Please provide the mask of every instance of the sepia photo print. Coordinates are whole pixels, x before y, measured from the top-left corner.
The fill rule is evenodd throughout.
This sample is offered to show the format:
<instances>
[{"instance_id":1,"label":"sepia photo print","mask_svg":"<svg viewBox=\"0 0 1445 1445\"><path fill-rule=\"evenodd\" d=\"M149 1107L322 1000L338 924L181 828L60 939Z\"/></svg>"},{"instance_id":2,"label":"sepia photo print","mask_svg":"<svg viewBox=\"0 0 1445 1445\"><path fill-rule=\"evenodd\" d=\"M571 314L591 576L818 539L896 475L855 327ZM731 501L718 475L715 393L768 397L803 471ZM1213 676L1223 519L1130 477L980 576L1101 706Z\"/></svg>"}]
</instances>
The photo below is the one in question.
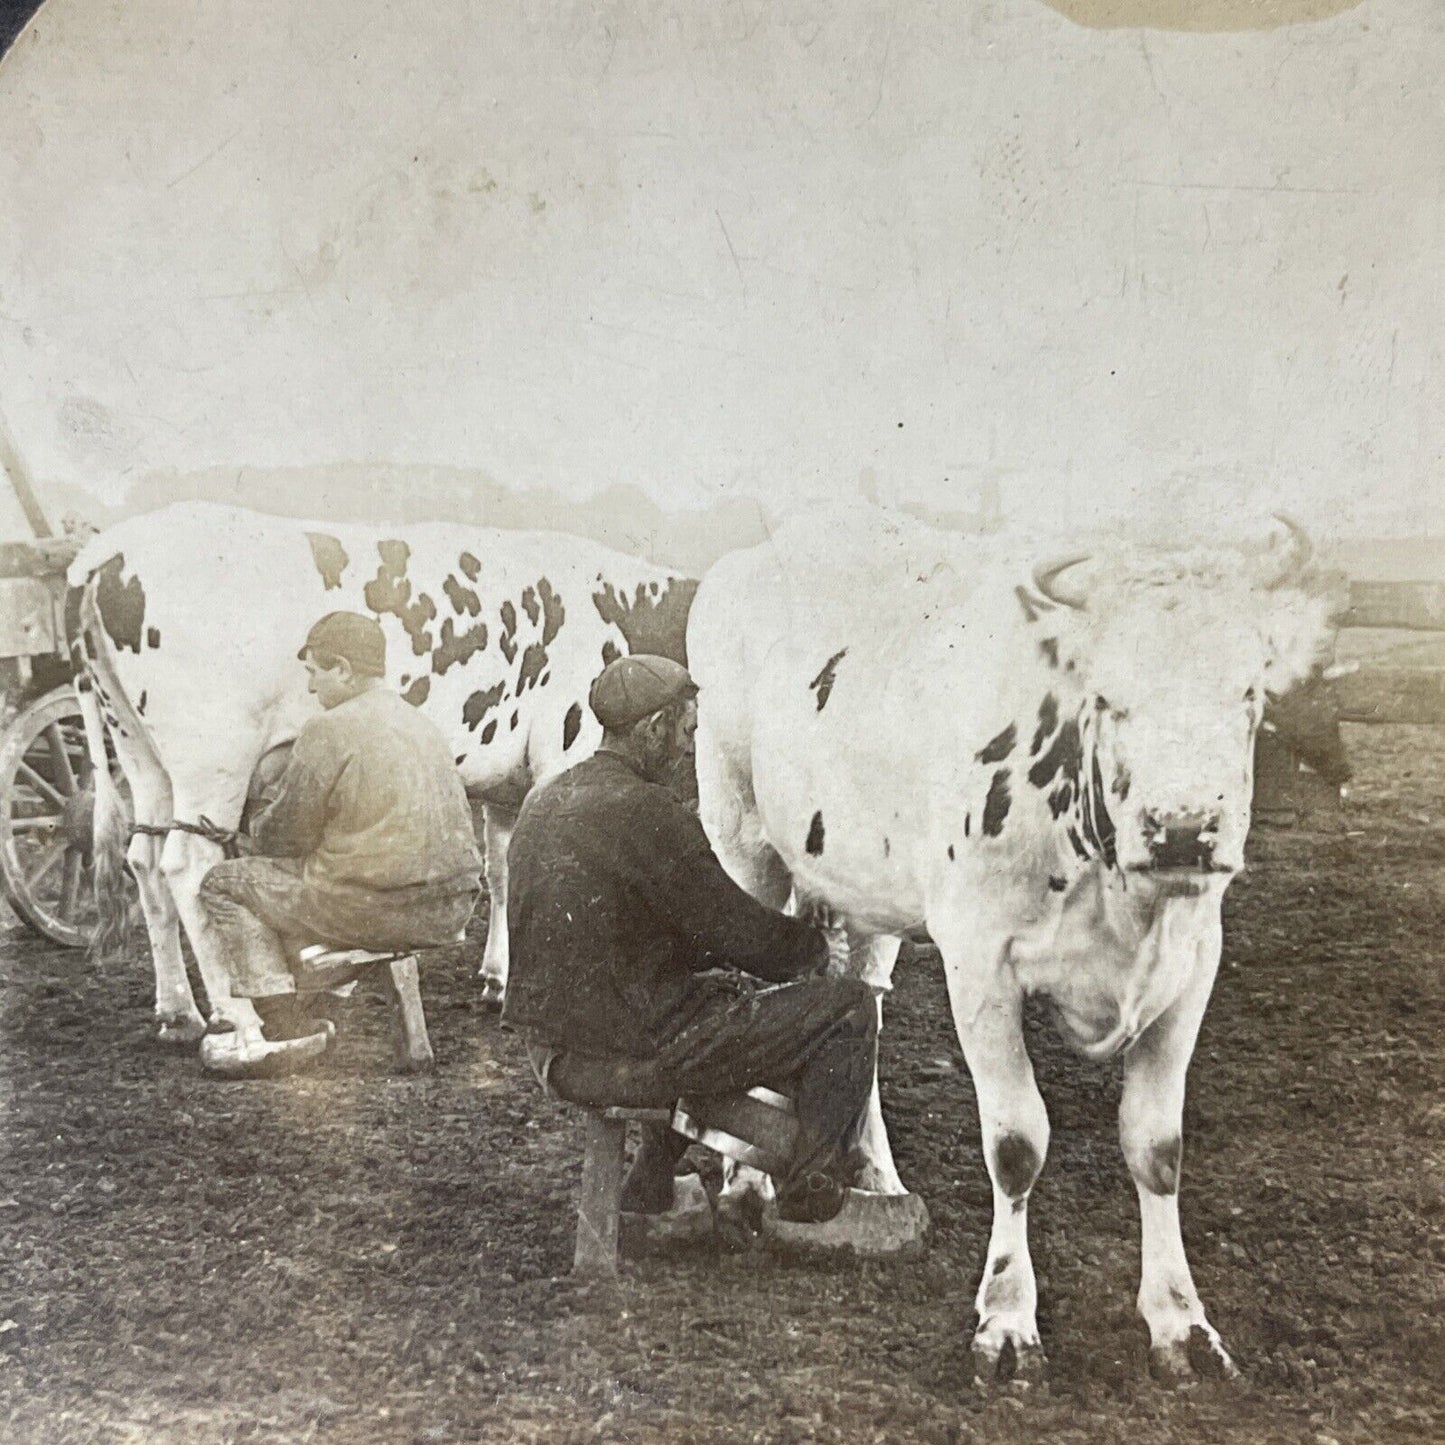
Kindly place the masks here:
<instances>
[{"instance_id":1,"label":"sepia photo print","mask_svg":"<svg viewBox=\"0 0 1445 1445\"><path fill-rule=\"evenodd\" d=\"M1445 1438L1445 20L1437 0L0 0L0 1439L20 1445L355 1445L1059 1442L1421 1442Z\"/></svg>"}]
</instances>

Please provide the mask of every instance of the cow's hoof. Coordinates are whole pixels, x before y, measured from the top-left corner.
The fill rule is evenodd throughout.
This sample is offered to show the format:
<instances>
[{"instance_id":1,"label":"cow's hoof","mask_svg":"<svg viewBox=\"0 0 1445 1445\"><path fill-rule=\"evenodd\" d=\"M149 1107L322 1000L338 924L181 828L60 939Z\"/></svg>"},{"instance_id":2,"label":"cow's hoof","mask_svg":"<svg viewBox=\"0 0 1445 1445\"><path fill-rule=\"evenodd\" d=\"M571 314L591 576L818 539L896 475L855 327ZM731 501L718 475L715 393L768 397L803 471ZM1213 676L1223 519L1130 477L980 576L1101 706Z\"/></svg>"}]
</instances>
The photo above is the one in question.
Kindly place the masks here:
<instances>
[{"instance_id":1,"label":"cow's hoof","mask_svg":"<svg viewBox=\"0 0 1445 1445\"><path fill-rule=\"evenodd\" d=\"M1180 1388L1202 1380L1221 1380L1238 1378L1239 1372L1215 1330L1209 1325L1194 1325L1186 1339L1178 1340L1152 1348L1150 1354L1150 1373L1158 1383L1171 1388Z\"/></svg>"},{"instance_id":2,"label":"cow's hoof","mask_svg":"<svg viewBox=\"0 0 1445 1445\"><path fill-rule=\"evenodd\" d=\"M915 1194L885 1194L849 1188L839 1215L821 1224L804 1224L778 1219L772 1206L763 1217L764 1233L770 1245L788 1250L819 1250L832 1252L848 1250L863 1256L881 1257L915 1252L921 1248L928 1225L927 1205Z\"/></svg>"},{"instance_id":3,"label":"cow's hoof","mask_svg":"<svg viewBox=\"0 0 1445 1445\"><path fill-rule=\"evenodd\" d=\"M428 1045L424 1050L403 1053L398 1055L396 1061L397 1067L400 1072L411 1075L422 1075L432 1073L435 1068L435 1055Z\"/></svg>"},{"instance_id":4,"label":"cow's hoof","mask_svg":"<svg viewBox=\"0 0 1445 1445\"><path fill-rule=\"evenodd\" d=\"M500 1010L504 1002L505 990L505 985L503 981L491 976L482 976L481 1004L486 1008Z\"/></svg>"},{"instance_id":5,"label":"cow's hoof","mask_svg":"<svg viewBox=\"0 0 1445 1445\"><path fill-rule=\"evenodd\" d=\"M188 1046L196 1044L207 1032L207 1025L199 1014L191 1015L158 1015L155 1036L159 1043L170 1046Z\"/></svg>"},{"instance_id":6,"label":"cow's hoof","mask_svg":"<svg viewBox=\"0 0 1445 1445\"><path fill-rule=\"evenodd\" d=\"M980 1327L972 1344L973 1367L975 1386L986 1390L1001 1385L1030 1387L1044 1383L1046 1368L1046 1358L1036 1334L1011 1327L990 1323Z\"/></svg>"}]
</instances>

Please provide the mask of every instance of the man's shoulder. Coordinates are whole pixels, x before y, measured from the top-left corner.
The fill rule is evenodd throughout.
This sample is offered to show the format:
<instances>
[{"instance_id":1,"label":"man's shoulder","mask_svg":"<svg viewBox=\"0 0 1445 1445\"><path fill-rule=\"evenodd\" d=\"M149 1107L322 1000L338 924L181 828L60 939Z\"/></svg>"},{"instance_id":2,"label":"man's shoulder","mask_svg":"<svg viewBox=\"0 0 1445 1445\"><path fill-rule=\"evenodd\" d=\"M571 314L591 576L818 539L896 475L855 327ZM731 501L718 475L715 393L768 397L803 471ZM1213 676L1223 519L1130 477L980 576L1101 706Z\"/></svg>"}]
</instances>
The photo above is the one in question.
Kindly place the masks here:
<instances>
[{"instance_id":1,"label":"man's shoulder","mask_svg":"<svg viewBox=\"0 0 1445 1445\"><path fill-rule=\"evenodd\" d=\"M313 747L348 748L362 744L381 727L390 732L397 727L409 725L408 715L416 711L390 688L377 688L363 693L309 718L298 733L297 744Z\"/></svg>"},{"instance_id":2,"label":"man's shoulder","mask_svg":"<svg viewBox=\"0 0 1445 1445\"><path fill-rule=\"evenodd\" d=\"M316 744L334 736L337 730L335 709L320 711L306 720L299 730L296 739L296 745Z\"/></svg>"},{"instance_id":3,"label":"man's shoulder","mask_svg":"<svg viewBox=\"0 0 1445 1445\"><path fill-rule=\"evenodd\" d=\"M663 851L677 857L708 847L700 822L673 789L662 783L643 778L624 762L617 760L615 768L606 774L598 790L608 799L608 807L621 835L648 852Z\"/></svg>"},{"instance_id":4,"label":"man's shoulder","mask_svg":"<svg viewBox=\"0 0 1445 1445\"><path fill-rule=\"evenodd\" d=\"M434 739L440 744L446 745L446 733L435 717L431 716L420 706L409 702L400 694L388 687L376 690L370 695L379 699L373 715L387 720L394 726L408 733Z\"/></svg>"},{"instance_id":5,"label":"man's shoulder","mask_svg":"<svg viewBox=\"0 0 1445 1445\"><path fill-rule=\"evenodd\" d=\"M562 806L621 817L681 815L684 819L692 817L671 790L641 777L630 765L616 755L600 751L533 787L523 806L523 814L544 812Z\"/></svg>"},{"instance_id":6,"label":"man's shoulder","mask_svg":"<svg viewBox=\"0 0 1445 1445\"><path fill-rule=\"evenodd\" d=\"M419 726L434 730L435 725L390 686L378 686L364 691L311 719L306 728L335 733L363 732L380 724L392 726Z\"/></svg>"},{"instance_id":7,"label":"man's shoulder","mask_svg":"<svg viewBox=\"0 0 1445 1445\"><path fill-rule=\"evenodd\" d=\"M599 804L618 793L617 781L611 778L605 765L599 765L598 757L594 754L537 782L528 792L522 806L523 816L577 800L595 801Z\"/></svg>"}]
</instances>

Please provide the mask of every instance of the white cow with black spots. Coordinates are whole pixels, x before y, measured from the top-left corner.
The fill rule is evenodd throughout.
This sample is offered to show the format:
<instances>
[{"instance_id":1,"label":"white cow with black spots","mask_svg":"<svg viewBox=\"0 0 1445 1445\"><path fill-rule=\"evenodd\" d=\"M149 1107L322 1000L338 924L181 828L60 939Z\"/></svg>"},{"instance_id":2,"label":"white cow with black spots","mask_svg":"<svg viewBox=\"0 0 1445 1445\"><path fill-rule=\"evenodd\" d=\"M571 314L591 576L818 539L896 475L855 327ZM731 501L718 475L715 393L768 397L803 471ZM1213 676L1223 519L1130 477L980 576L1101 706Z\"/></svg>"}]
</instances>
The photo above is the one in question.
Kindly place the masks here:
<instances>
[{"instance_id":1,"label":"white cow with black spots","mask_svg":"<svg viewBox=\"0 0 1445 1445\"><path fill-rule=\"evenodd\" d=\"M941 534L905 518L862 507L787 524L765 545L724 557L702 580L688 628L690 664L701 690L696 752L701 816L721 860L739 883L767 903L824 904L845 916L863 973L885 988L903 933L925 927L943 954L955 1026L976 1089L995 1209L972 1350L980 1379L1041 1370L1035 1280L1027 1240L1027 1198L1044 1162L1050 1126L1025 1047L1020 1014L1027 994L1049 996L1064 1036L1091 1059L1123 1058L1120 1141L1141 1202L1143 1252L1138 1307L1150 1330L1155 1371L1173 1379L1191 1374L1190 1336L1223 1373L1234 1369L1199 1300L1181 1242L1178 1207L1184 1077L1221 955L1221 899L1242 862L1250 816L1252 743L1266 697L1302 679L1328 638L1329 602L1306 583L1307 542L1289 525L1256 551L1118 552L1033 573L1025 545ZM876 1100L864 1142L871 1188L901 1191Z\"/></svg>"},{"instance_id":2,"label":"white cow with black spots","mask_svg":"<svg viewBox=\"0 0 1445 1445\"><path fill-rule=\"evenodd\" d=\"M483 800L491 915L483 972L485 996L500 1002L507 971L505 852L516 807L533 782L589 755L601 737L586 702L590 682L608 661L627 651L659 652L684 661L685 618L696 584L576 536L481 529L457 523L390 528L300 522L212 504L187 503L129 519L91 539L70 569L69 622L92 755L108 730L130 788L136 823L159 828L178 822L236 829L258 761L290 741L318 708L296 654L312 622L333 609L377 615L387 634L387 679L448 736L468 792ZM205 1030L183 964L177 923L185 926L213 1007L226 1013L228 993L197 898L201 878L221 855L220 845L192 832L173 830L161 836L136 833L125 853L138 882L156 971L156 1011L162 1038L189 1042ZM100 861L111 858L122 821L115 792L102 781L95 817ZM100 902L114 924L119 881L97 869Z\"/></svg>"}]
</instances>

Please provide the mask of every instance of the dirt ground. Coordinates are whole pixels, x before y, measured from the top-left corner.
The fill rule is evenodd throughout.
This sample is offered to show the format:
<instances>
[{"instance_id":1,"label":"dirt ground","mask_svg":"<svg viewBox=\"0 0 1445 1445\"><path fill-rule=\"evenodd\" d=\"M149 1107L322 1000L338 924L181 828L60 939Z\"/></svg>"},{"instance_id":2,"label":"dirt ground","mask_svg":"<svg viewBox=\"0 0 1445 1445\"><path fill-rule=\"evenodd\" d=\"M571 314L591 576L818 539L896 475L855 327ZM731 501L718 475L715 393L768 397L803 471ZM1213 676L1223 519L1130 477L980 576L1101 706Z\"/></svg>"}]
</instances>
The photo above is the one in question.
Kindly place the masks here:
<instances>
[{"instance_id":1,"label":"dirt ground","mask_svg":"<svg viewBox=\"0 0 1445 1445\"><path fill-rule=\"evenodd\" d=\"M419 1082L390 1075L382 1000L359 996L342 1008L342 1044L314 1077L255 1085L205 1081L194 1058L148 1044L148 969L141 955L106 976L16 930L4 935L0 1073L0 1439L21 1442L827 1441L1417 1441L1445 1439L1445 1095L1441 1092L1445 1010L1445 734L1380 727L1349 733L1359 774L1343 831L1256 832L1251 871L1231 889L1224 965L1195 1059L1186 1121L1185 1234L1203 1298L1244 1371L1242 1381L1168 1393L1147 1378L1144 1329L1133 1314L1139 1236L1135 1200L1116 1145L1117 1070L1078 1062L1039 1024L1032 1043L1055 1134L1031 1215L1050 1383L1029 1393L976 1394L966 1369L972 1298L984 1256L990 1204L970 1086L952 1035L938 958L926 951L900 972L883 1042L885 1105L902 1171L933 1211L929 1248L908 1261L807 1263L707 1248L630 1263L617 1290L577 1288L567 1277L582 1143L578 1118L538 1097L516 1042L474 1001L477 943L430 963L425 983L439 1072Z\"/></svg>"}]
</instances>

